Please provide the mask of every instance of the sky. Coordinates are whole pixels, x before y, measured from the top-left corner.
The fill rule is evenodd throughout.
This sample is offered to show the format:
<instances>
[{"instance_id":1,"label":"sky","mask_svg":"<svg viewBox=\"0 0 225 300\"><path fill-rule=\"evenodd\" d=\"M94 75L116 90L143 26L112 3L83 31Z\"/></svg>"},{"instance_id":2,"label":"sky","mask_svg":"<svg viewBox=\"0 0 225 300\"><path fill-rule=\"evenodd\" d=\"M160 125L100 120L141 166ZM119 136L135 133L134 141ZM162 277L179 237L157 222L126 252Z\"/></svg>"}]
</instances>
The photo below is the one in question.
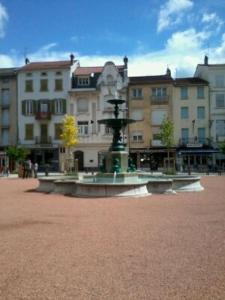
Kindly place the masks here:
<instances>
[{"instance_id":1,"label":"sky","mask_svg":"<svg viewBox=\"0 0 225 300\"><path fill-rule=\"evenodd\" d=\"M72 52L79 61L81 66L92 66L103 65L108 61L112 61L118 64L123 64L123 56L128 56L128 76L139 76L165 74L167 67L171 69L173 77L193 76L197 63L203 63L205 54L209 56L209 63L225 63L225 0L107 0L0 0L0 68L9 67L18 67L24 65L24 57L28 57L31 61L67 60Z\"/></svg>"}]
</instances>

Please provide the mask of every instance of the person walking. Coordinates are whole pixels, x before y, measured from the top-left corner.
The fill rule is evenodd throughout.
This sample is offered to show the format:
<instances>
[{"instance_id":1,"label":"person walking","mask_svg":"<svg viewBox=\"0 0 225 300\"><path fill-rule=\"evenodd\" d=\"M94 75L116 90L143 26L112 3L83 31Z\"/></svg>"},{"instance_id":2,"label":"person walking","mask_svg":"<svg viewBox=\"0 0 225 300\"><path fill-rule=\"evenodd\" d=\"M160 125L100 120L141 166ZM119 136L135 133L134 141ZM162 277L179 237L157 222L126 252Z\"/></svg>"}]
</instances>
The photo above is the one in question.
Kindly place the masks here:
<instances>
[{"instance_id":1,"label":"person walking","mask_svg":"<svg viewBox=\"0 0 225 300\"><path fill-rule=\"evenodd\" d=\"M38 163L36 161L34 164L34 177L37 178L38 167Z\"/></svg>"}]
</instances>

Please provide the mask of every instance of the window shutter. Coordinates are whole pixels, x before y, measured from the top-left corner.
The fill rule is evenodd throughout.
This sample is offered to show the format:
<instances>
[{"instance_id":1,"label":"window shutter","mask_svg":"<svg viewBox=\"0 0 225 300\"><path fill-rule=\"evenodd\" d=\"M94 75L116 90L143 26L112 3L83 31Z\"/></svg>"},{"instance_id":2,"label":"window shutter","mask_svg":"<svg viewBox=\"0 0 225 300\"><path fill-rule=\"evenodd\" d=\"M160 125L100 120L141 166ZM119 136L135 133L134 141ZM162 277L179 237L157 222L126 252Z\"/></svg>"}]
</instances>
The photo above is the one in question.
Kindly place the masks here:
<instances>
[{"instance_id":1,"label":"window shutter","mask_svg":"<svg viewBox=\"0 0 225 300\"><path fill-rule=\"evenodd\" d=\"M26 110L25 112L26 106L26 100L23 100L22 103L22 114L25 115L26 115Z\"/></svg>"},{"instance_id":2,"label":"window shutter","mask_svg":"<svg viewBox=\"0 0 225 300\"><path fill-rule=\"evenodd\" d=\"M63 107L63 114L66 114L66 99L62 99Z\"/></svg>"},{"instance_id":3,"label":"window shutter","mask_svg":"<svg viewBox=\"0 0 225 300\"><path fill-rule=\"evenodd\" d=\"M33 108L33 114L36 114L37 110L37 101L33 100L32 102Z\"/></svg>"},{"instance_id":4,"label":"window shutter","mask_svg":"<svg viewBox=\"0 0 225 300\"><path fill-rule=\"evenodd\" d=\"M55 114L55 99L51 100L50 104L51 106L51 113L54 114Z\"/></svg>"},{"instance_id":5,"label":"window shutter","mask_svg":"<svg viewBox=\"0 0 225 300\"><path fill-rule=\"evenodd\" d=\"M41 111L41 100L38 100L36 104L36 108L38 113L42 112Z\"/></svg>"}]
</instances>

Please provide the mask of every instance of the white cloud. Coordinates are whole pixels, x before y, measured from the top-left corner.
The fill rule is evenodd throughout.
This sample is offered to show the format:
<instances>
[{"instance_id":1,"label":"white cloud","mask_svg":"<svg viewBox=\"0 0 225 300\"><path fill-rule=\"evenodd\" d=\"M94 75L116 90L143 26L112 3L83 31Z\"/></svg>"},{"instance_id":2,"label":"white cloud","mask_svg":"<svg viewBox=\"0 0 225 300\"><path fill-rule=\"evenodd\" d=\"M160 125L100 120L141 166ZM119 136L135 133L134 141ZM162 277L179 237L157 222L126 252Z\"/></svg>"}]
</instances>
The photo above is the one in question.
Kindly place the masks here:
<instances>
[{"instance_id":1,"label":"white cloud","mask_svg":"<svg viewBox=\"0 0 225 300\"><path fill-rule=\"evenodd\" d=\"M128 70L129 76L135 76L154 75L165 74L168 65L171 70L173 76L177 75L178 77L187 76L193 76L196 67L198 63L202 63L206 52L209 56L209 63L224 63L225 51L225 32L223 35L221 40L215 48L211 48L205 47L205 42L209 36L209 33L203 31L198 32L193 28L189 29L184 31L175 32L167 41L164 48L160 50L143 54L138 51L134 54L128 56ZM68 60L72 51L58 51L56 42L51 44L45 45L36 51L27 55L31 62L36 61ZM81 66L102 66L108 61L112 61L116 64L123 65L123 56L111 55L84 55L81 53L74 53L76 58L80 61ZM1 67L17 67L24 64L24 57L14 51L7 55L0 55L0 63Z\"/></svg>"},{"instance_id":2,"label":"white cloud","mask_svg":"<svg viewBox=\"0 0 225 300\"><path fill-rule=\"evenodd\" d=\"M210 32L202 31L203 32L198 32L193 28L180 32L177 32L173 34L172 35L168 40L166 46L167 50L176 52L177 53L184 52L188 52L192 53L195 49L196 50L200 49L203 45L204 41L208 39L210 35Z\"/></svg>"},{"instance_id":3,"label":"white cloud","mask_svg":"<svg viewBox=\"0 0 225 300\"><path fill-rule=\"evenodd\" d=\"M157 31L159 32L166 28L178 23L182 20L183 12L193 7L193 2L190 0L170 0L165 3L165 4L161 6L158 19Z\"/></svg>"},{"instance_id":4,"label":"white cloud","mask_svg":"<svg viewBox=\"0 0 225 300\"><path fill-rule=\"evenodd\" d=\"M204 23L208 28L211 27L215 26L217 32L220 31L221 28L224 23L220 17L215 13L204 13L202 17L202 23Z\"/></svg>"},{"instance_id":5,"label":"white cloud","mask_svg":"<svg viewBox=\"0 0 225 300\"><path fill-rule=\"evenodd\" d=\"M5 35L5 23L7 22L8 18L8 14L5 7L0 3L0 38L3 38Z\"/></svg>"}]
</instances>

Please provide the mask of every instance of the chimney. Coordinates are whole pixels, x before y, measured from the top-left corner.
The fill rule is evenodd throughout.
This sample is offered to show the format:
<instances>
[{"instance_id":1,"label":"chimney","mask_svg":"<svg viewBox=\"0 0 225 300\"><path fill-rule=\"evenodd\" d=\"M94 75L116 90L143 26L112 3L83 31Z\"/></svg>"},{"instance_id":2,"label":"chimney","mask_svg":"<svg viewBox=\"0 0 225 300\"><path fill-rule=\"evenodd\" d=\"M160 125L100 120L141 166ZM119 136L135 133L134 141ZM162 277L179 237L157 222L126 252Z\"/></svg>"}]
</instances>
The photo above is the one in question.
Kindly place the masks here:
<instances>
[{"instance_id":1,"label":"chimney","mask_svg":"<svg viewBox=\"0 0 225 300\"><path fill-rule=\"evenodd\" d=\"M30 63L29 59L26 57L25 59L25 63L26 65Z\"/></svg>"},{"instance_id":2,"label":"chimney","mask_svg":"<svg viewBox=\"0 0 225 300\"><path fill-rule=\"evenodd\" d=\"M75 56L72 54L70 56L70 64L73 65Z\"/></svg>"},{"instance_id":3,"label":"chimney","mask_svg":"<svg viewBox=\"0 0 225 300\"><path fill-rule=\"evenodd\" d=\"M168 77L171 77L171 70L168 68L167 67L166 74Z\"/></svg>"},{"instance_id":4,"label":"chimney","mask_svg":"<svg viewBox=\"0 0 225 300\"><path fill-rule=\"evenodd\" d=\"M204 60L204 65L208 65L208 57L209 56L205 55Z\"/></svg>"},{"instance_id":5,"label":"chimney","mask_svg":"<svg viewBox=\"0 0 225 300\"><path fill-rule=\"evenodd\" d=\"M124 61L125 68L127 69L128 59L125 55L123 62Z\"/></svg>"}]
</instances>

